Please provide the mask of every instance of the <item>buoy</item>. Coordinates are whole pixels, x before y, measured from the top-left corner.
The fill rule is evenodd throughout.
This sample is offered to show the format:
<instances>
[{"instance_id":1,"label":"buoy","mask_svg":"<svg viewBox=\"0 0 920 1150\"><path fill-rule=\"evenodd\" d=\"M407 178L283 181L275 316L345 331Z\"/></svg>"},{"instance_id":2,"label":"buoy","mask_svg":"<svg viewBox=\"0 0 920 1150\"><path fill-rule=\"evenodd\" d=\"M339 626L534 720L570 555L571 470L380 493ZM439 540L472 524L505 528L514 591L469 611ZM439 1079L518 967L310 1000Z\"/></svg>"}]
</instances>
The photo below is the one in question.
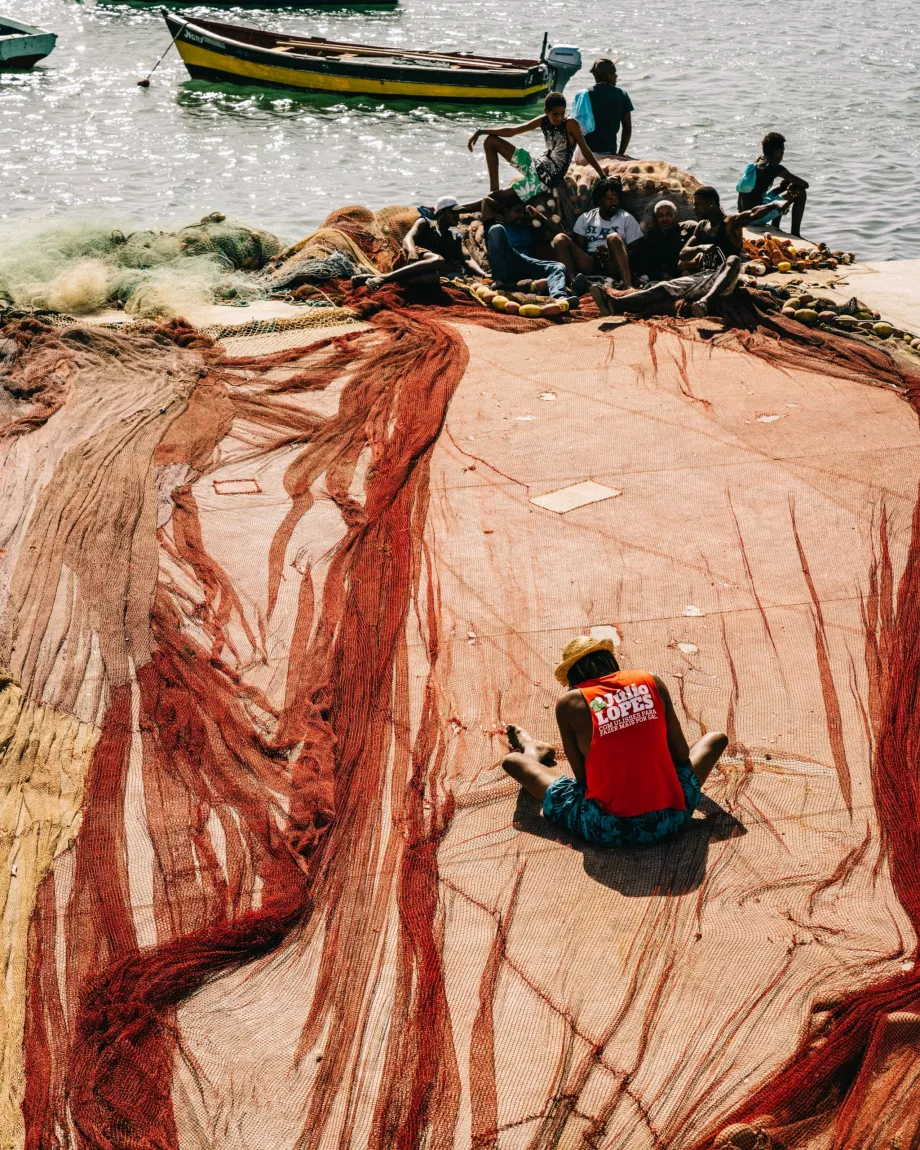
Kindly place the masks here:
<instances>
[{"instance_id":1,"label":"buoy","mask_svg":"<svg viewBox=\"0 0 920 1150\"><path fill-rule=\"evenodd\" d=\"M859 320L854 316L846 314L838 314L835 318L838 325L846 329L854 329L859 327Z\"/></svg>"},{"instance_id":2,"label":"buoy","mask_svg":"<svg viewBox=\"0 0 920 1150\"><path fill-rule=\"evenodd\" d=\"M542 310L540 306L535 304L520 304L519 314L523 317L530 318L539 318L542 314Z\"/></svg>"},{"instance_id":3,"label":"buoy","mask_svg":"<svg viewBox=\"0 0 920 1150\"><path fill-rule=\"evenodd\" d=\"M787 307L782 308L782 315L788 318L795 318L796 314L795 308Z\"/></svg>"},{"instance_id":4,"label":"buoy","mask_svg":"<svg viewBox=\"0 0 920 1150\"><path fill-rule=\"evenodd\" d=\"M776 267L776 271L784 274L791 273L792 268L791 263L786 261L779 262Z\"/></svg>"},{"instance_id":5,"label":"buoy","mask_svg":"<svg viewBox=\"0 0 920 1150\"><path fill-rule=\"evenodd\" d=\"M799 322L807 326L814 326L818 321L818 313L810 308L802 308L794 312L795 319Z\"/></svg>"},{"instance_id":6,"label":"buoy","mask_svg":"<svg viewBox=\"0 0 920 1150\"><path fill-rule=\"evenodd\" d=\"M886 322L876 322L872 329L874 334L881 339L888 339L892 334L892 325Z\"/></svg>"},{"instance_id":7,"label":"buoy","mask_svg":"<svg viewBox=\"0 0 920 1150\"><path fill-rule=\"evenodd\" d=\"M545 317L554 317L562 315L562 307L556 302L545 304L541 306L541 314Z\"/></svg>"},{"instance_id":8,"label":"buoy","mask_svg":"<svg viewBox=\"0 0 920 1150\"><path fill-rule=\"evenodd\" d=\"M824 310L818 313L818 318L821 323L832 323L837 317L836 312L829 310Z\"/></svg>"},{"instance_id":9,"label":"buoy","mask_svg":"<svg viewBox=\"0 0 920 1150\"><path fill-rule=\"evenodd\" d=\"M520 310L520 305L517 301L509 300L504 307L505 314L518 315Z\"/></svg>"},{"instance_id":10,"label":"buoy","mask_svg":"<svg viewBox=\"0 0 920 1150\"><path fill-rule=\"evenodd\" d=\"M507 297L499 294L496 294L491 300L491 306L497 310L498 310L503 312L509 301Z\"/></svg>"}]
</instances>

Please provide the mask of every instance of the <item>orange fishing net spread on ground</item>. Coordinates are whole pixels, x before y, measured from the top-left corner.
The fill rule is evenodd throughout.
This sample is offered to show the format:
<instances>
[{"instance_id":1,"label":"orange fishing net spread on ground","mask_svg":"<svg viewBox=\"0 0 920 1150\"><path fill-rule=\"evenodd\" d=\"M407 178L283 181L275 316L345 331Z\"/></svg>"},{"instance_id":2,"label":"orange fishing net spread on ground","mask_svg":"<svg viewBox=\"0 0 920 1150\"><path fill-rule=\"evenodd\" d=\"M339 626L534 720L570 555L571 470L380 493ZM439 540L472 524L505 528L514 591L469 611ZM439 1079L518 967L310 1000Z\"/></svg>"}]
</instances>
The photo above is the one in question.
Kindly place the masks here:
<instances>
[{"instance_id":1,"label":"orange fishing net spread on ground","mask_svg":"<svg viewBox=\"0 0 920 1150\"><path fill-rule=\"evenodd\" d=\"M739 294L724 329L667 319L606 334L583 322L508 320L452 289L427 302L387 290L349 293L367 326L273 354L232 357L182 323L125 334L20 322L1 333L0 408L4 429L0 663L45 716L71 716L96 732L79 802L82 825L33 882L21 1082L8 1046L0 1130L36 1150L163 1150L292 1146L300 1148L783 1147L817 1150L914 1145L920 1129L910 1095L917 1075L920 777L918 773L920 525L916 487L918 378L882 352L836 336L807 333ZM630 660L665 664L688 731L726 728L730 752L692 831L661 848L610 855L554 834L500 772L502 722L521 719L552 738L548 667L570 633L616 622ZM560 516L534 506L535 494L589 478L610 483L612 498ZM367 220L339 221L364 246Z\"/></svg>"}]
</instances>

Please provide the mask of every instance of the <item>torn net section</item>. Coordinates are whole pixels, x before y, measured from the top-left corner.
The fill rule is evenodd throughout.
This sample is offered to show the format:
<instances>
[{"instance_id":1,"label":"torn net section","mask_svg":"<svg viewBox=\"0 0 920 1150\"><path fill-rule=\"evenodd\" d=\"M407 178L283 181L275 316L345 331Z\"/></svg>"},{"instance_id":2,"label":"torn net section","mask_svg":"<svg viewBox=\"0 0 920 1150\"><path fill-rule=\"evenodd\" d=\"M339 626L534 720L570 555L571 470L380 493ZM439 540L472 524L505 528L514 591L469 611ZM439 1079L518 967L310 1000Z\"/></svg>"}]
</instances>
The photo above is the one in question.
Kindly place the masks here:
<instances>
[{"instance_id":1,"label":"torn net section","mask_svg":"<svg viewBox=\"0 0 920 1150\"><path fill-rule=\"evenodd\" d=\"M371 973L373 925L383 913L369 886L358 903L345 875L350 864L371 878L379 799L389 779L401 784L405 847L384 860L396 878L401 916L397 1008L388 1043L372 1145L386 1147L452 1146L460 1100L438 935L437 848L452 813L437 776L443 755L433 683L427 684L417 732L401 739L391 757L388 731L411 726L398 694L405 689L405 622L416 595L424 602L428 662L437 663L437 599L423 573L428 460L467 357L459 337L418 308L396 306L369 316L374 330L316 343L303 369L278 379L277 370L301 360L297 350L217 364L209 342L177 324L168 335L199 352L210 365L181 410L164 419L149 463L206 475L216 448L238 419L262 429L268 443L295 448L284 478L291 506L273 538L268 571L270 596L277 596L286 544L312 503L320 473L349 530L333 557L319 609L304 579L282 706L277 708L238 673L235 648L248 625L229 577L207 553L191 481L174 493L170 532L159 544L205 591L191 632L176 605L175 587L151 585L153 654L130 681L114 682L87 784L83 826L62 918L54 874L42 886L32 937L26 1112L29 1147L72 1146L172 1150L178 1144L170 1096L177 1002L218 974L266 954L322 906L326 933L319 987L302 1044L328 1027L346 1035L356 1022L355 1004ZM917 653L920 526L917 522L896 604L884 535L866 609L867 658L872 674L876 801L896 888L915 927L918 919ZM917 1007L919 978L913 972L834 1005L827 1027L726 1123L755 1122L782 1145L806 1145L817 1127L835 1125L835 1146L859 1146L869 1087L861 1071L885 1035L890 1014ZM885 356L838 337L810 336L755 320L724 335L764 358L899 386L915 406L919 382ZM124 796L132 756L140 748L154 812L151 829L159 870L154 945L139 946L125 862ZM322 1068L306 1129L321 1131L351 1051L345 1040ZM338 413L330 418L286 402L287 395L322 390L347 372ZM226 874L214 857L202 824L209 809L225 810ZM459 301L454 316L510 330L510 320ZM373 456L363 504L351 493L358 457L365 447ZM66 950L66 994L58 986L60 933ZM235 386L235 372L264 381L261 388ZM516 330L530 330L541 321L517 320ZM257 650L263 637L250 631L246 640ZM698 1145L718 1145L723 1128ZM255 878L264 893L256 907Z\"/></svg>"}]
</instances>

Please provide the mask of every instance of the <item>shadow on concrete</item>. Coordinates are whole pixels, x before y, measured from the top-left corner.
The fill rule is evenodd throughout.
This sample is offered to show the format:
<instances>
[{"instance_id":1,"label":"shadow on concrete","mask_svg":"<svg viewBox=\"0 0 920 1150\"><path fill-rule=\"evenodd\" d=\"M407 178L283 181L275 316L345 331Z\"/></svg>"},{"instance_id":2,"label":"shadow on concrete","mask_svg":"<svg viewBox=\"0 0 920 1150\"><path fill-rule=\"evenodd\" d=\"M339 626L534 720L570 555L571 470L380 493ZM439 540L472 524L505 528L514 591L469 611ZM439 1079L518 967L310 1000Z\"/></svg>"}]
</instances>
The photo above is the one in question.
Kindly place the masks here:
<instances>
[{"instance_id":1,"label":"shadow on concrete","mask_svg":"<svg viewBox=\"0 0 920 1150\"><path fill-rule=\"evenodd\" d=\"M747 834L746 828L727 811L705 795L701 799L696 816L686 829L668 840L649 846L623 847L600 847L586 842L542 818L540 802L521 789L514 812L513 825L517 830L567 845L583 855L585 873L599 883L628 897L648 897L654 895L680 895L699 888L706 873L709 843Z\"/></svg>"}]
</instances>

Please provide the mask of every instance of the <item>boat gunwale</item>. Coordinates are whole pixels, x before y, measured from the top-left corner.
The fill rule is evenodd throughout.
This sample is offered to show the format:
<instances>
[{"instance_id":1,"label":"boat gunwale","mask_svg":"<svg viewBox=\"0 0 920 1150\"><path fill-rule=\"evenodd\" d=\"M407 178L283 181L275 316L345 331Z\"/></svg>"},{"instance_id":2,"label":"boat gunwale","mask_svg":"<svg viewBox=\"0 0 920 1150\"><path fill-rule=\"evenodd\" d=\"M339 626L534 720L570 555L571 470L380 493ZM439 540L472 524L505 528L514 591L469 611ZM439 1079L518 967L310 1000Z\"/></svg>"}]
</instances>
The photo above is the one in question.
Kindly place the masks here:
<instances>
[{"instance_id":1,"label":"boat gunwale","mask_svg":"<svg viewBox=\"0 0 920 1150\"><path fill-rule=\"evenodd\" d=\"M238 40L215 29L246 30L279 41L291 41L332 50L328 55L283 54L288 60L331 60L351 68L349 61L340 59L342 53L371 48L375 52L389 52L393 55L407 59L448 60L453 64L464 66L467 73L477 73L483 76L510 76L516 73L524 75L536 68L544 66L543 60L476 56L444 52L440 53L398 49L350 42L330 41L320 37L309 37L273 32L249 25L237 25L216 21L188 19L175 12L164 12L168 26L172 22L185 28L194 29L219 41L248 51L275 52L277 48ZM429 66L422 67L408 64L398 66L407 69L414 67L429 74L434 70ZM493 72L476 68L476 63L486 63L493 66Z\"/></svg>"},{"instance_id":2,"label":"boat gunwale","mask_svg":"<svg viewBox=\"0 0 920 1150\"><path fill-rule=\"evenodd\" d=\"M12 35L16 36L45 35L57 37L57 33L51 32L38 26L27 24L9 17L4 16L0 16L0 30L8 28L12 30ZM4 39L9 38L4 33L0 38Z\"/></svg>"}]
</instances>

